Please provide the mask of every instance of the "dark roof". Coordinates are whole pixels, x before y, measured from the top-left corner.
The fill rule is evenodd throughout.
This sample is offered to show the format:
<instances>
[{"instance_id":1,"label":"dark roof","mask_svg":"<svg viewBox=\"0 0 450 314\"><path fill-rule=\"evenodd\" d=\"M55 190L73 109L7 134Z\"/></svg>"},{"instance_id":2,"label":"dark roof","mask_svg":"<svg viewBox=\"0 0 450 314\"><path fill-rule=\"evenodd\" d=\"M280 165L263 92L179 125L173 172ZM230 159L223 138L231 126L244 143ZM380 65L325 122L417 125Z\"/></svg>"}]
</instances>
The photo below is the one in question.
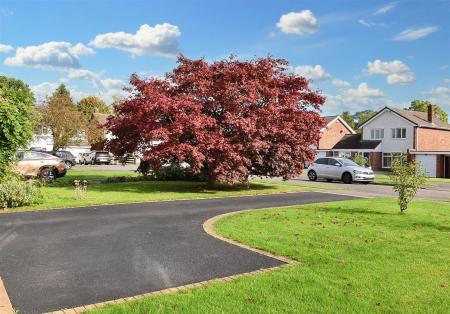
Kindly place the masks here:
<instances>
[{"instance_id":1,"label":"dark roof","mask_svg":"<svg viewBox=\"0 0 450 314\"><path fill-rule=\"evenodd\" d=\"M363 149L374 149L382 142L379 140L362 140L361 138L361 134L349 134L351 135L346 135L337 143L336 143L332 149L352 149L356 150Z\"/></svg>"},{"instance_id":2,"label":"dark roof","mask_svg":"<svg viewBox=\"0 0 450 314\"><path fill-rule=\"evenodd\" d=\"M430 128L437 129L445 129L450 130L450 124L441 120L436 117L434 119L434 124L428 121L428 112L422 112L404 109L395 108L389 107L385 107L378 112L369 119L363 123L360 127L363 126L373 119L386 109L387 109L399 115L414 124L420 127Z\"/></svg>"},{"instance_id":3,"label":"dark roof","mask_svg":"<svg viewBox=\"0 0 450 314\"><path fill-rule=\"evenodd\" d=\"M434 117L434 123L429 122L428 119L428 113L426 112L422 112L403 109L393 108L387 108L394 112L398 114L415 124L421 127L438 128L443 128L450 129L450 124L441 120L436 117Z\"/></svg>"},{"instance_id":4,"label":"dark roof","mask_svg":"<svg viewBox=\"0 0 450 314\"><path fill-rule=\"evenodd\" d=\"M326 116L322 117L325 118L327 122L327 124L329 123L338 117L339 116L335 115L333 116Z\"/></svg>"}]
</instances>

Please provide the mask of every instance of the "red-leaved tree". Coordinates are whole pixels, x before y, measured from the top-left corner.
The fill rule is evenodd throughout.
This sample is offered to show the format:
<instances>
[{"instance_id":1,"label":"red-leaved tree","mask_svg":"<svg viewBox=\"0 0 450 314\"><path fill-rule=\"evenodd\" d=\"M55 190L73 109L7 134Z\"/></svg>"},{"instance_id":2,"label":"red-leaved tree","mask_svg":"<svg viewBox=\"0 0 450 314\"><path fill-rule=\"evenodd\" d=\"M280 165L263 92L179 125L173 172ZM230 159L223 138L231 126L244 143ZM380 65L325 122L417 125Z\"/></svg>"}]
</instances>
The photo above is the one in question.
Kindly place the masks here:
<instances>
[{"instance_id":1,"label":"red-leaved tree","mask_svg":"<svg viewBox=\"0 0 450 314\"><path fill-rule=\"evenodd\" d=\"M317 92L309 89L307 80L288 71L288 61L269 57L248 61L240 61L232 58L208 64L205 60L191 60L181 56L178 60L178 66L163 79L155 78L141 80L135 75L131 76L132 96L115 105L116 114L106 124L114 137L110 143L111 150L119 155L138 152L157 172L164 163L189 163L191 172L198 173L203 172L207 177L210 186L217 182L235 183L239 182L248 183L249 174L265 176L282 176L285 180L301 173L305 163L313 160L315 152L312 146L317 144L324 121L318 113L325 99Z\"/></svg>"}]
</instances>

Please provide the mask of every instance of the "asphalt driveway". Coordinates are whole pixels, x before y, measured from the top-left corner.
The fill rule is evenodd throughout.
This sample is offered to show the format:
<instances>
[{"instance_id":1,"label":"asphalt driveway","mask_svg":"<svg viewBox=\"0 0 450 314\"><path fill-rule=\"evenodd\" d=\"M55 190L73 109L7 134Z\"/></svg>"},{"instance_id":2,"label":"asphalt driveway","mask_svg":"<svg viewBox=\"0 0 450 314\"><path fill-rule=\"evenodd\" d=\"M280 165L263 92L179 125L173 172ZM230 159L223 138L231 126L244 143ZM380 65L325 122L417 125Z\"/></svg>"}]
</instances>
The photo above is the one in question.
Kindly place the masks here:
<instances>
[{"instance_id":1,"label":"asphalt driveway","mask_svg":"<svg viewBox=\"0 0 450 314\"><path fill-rule=\"evenodd\" d=\"M22 313L40 313L125 297L206 280L255 270L280 265L282 262L221 241L206 234L202 228L202 223L211 217L231 211L350 199L351 197L324 193L309 192L303 193L214 199L102 206L34 212L4 214L0 216L0 273L14 308Z\"/></svg>"}]
</instances>

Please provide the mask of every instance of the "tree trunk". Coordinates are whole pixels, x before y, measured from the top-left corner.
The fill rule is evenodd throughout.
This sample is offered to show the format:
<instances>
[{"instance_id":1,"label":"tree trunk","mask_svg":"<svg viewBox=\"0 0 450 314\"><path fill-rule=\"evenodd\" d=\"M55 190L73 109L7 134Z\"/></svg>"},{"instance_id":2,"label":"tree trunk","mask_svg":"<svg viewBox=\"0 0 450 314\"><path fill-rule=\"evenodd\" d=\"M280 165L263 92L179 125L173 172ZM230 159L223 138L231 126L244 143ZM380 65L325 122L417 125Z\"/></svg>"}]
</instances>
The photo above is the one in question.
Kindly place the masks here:
<instances>
[{"instance_id":1,"label":"tree trunk","mask_svg":"<svg viewBox=\"0 0 450 314\"><path fill-rule=\"evenodd\" d=\"M216 181L216 177L214 175L210 174L208 174L207 187L209 189L213 189L215 186Z\"/></svg>"}]
</instances>

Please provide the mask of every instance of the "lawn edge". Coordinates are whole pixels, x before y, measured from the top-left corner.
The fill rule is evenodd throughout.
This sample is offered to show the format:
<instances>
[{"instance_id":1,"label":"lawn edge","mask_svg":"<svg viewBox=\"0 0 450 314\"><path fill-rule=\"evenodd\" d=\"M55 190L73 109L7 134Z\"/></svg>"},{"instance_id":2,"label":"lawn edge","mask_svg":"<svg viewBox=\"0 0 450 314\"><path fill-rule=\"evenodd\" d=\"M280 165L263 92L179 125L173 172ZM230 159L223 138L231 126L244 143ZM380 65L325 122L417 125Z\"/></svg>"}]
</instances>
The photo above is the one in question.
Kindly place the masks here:
<instances>
[{"instance_id":1,"label":"lawn edge","mask_svg":"<svg viewBox=\"0 0 450 314\"><path fill-rule=\"evenodd\" d=\"M123 298L86 305L84 305L72 308L68 308L46 313L44 314L81 314L88 310L114 304L121 304L142 299L148 297L172 293L208 285L212 283L217 283L230 281L240 277L254 276L259 274L277 269L283 268L298 264L298 262L283 256L275 255L269 252L254 248L227 238L226 238L215 232L214 225L217 221L227 216L244 212L268 209L269 208L263 208L259 209L249 209L217 215L205 221L202 225L205 232L209 235L220 240L240 247L247 250L284 262L284 264L266 268L261 268L254 271L236 274L230 276L222 277L175 287L165 289Z\"/></svg>"},{"instance_id":2,"label":"lawn edge","mask_svg":"<svg viewBox=\"0 0 450 314\"><path fill-rule=\"evenodd\" d=\"M261 250L239 242L225 237L215 231L214 226L216 222L226 217L243 213L247 212L265 210L270 208L261 208L257 209L248 209L221 214L213 217L207 220L203 224L203 228L206 233L211 236L220 240L240 247L247 250L281 261L287 264L286 266L291 265L299 263L298 262L283 256L275 255L267 251Z\"/></svg>"},{"instance_id":3,"label":"lawn edge","mask_svg":"<svg viewBox=\"0 0 450 314\"><path fill-rule=\"evenodd\" d=\"M1 276L0 279L0 312L4 314L15 314L15 312L12 306L12 304L7 293L6 288L3 282Z\"/></svg>"},{"instance_id":4,"label":"lawn edge","mask_svg":"<svg viewBox=\"0 0 450 314\"><path fill-rule=\"evenodd\" d=\"M328 193L327 190L317 190L313 189L305 188L305 190L299 191L293 191L272 193L254 194L233 195L227 196L201 197L192 198L172 199L160 200L138 201L125 202L115 203L102 203L96 204L75 206L67 207L63 207L45 208L37 209L11 210L7 209L3 210L0 209L0 215L15 214L19 213L40 212L50 212L58 210L67 210L85 208L99 207L119 205L134 204L141 204L161 202L169 202L184 201L197 200L220 199L235 198L257 196L266 196L273 195L292 194L310 192Z\"/></svg>"}]
</instances>

